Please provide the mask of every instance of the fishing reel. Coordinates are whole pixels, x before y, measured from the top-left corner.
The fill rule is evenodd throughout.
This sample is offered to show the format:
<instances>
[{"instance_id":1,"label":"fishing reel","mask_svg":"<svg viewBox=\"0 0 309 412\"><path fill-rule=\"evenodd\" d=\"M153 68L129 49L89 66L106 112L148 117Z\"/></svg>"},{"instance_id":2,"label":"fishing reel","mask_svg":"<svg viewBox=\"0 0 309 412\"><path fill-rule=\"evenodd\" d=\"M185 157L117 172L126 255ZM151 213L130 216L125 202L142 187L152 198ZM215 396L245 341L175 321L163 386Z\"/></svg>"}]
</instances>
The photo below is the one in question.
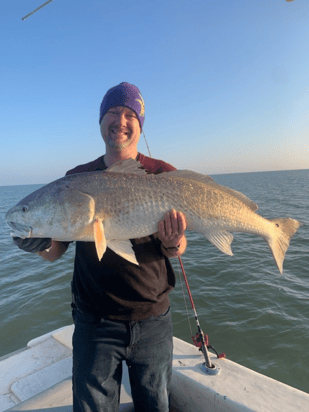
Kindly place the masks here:
<instances>
[{"instance_id":1,"label":"fishing reel","mask_svg":"<svg viewBox=\"0 0 309 412\"><path fill-rule=\"evenodd\" d=\"M216 355L218 359L226 358L226 354L225 353L219 354L218 353L212 345L209 345L209 340L208 335L201 331L201 333L197 332L195 336L192 336L192 339L195 346L196 346L201 352L204 344L207 348L207 349L211 349Z\"/></svg>"}]
</instances>

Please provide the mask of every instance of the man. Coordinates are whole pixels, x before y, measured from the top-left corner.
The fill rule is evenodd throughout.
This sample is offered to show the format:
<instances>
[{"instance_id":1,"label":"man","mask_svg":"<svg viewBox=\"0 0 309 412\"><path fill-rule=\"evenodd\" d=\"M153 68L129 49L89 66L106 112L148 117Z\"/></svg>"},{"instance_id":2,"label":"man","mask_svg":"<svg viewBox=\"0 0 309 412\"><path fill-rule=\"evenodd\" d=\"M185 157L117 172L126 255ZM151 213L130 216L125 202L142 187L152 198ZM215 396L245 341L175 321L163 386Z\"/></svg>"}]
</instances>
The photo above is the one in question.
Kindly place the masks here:
<instances>
[{"instance_id":1,"label":"man","mask_svg":"<svg viewBox=\"0 0 309 412\"><path fill-rule=\"evenodd\" d=\"M72 285L73 304L72 304L75 327L73 338L73 398L74 412L105 412L118 410L120 385L122 372L122 361L126 361L129 371L132 395L136 412L165 412L169 411L168 400L172 361L172 325L168 295L175 284L174 273L168 258L180 256L187 246L184 232L186 228L186 221L183 214L172 209L159 224L157 233L140 239L131 239L139 266L127 261L108 248L100 262L97 258L94 242L76 242L76 252ZM144 102L139 90L136 86L126 83L122 83L108 90L103 99L100 110L100 131L106 147L105 155L91 162L68 171L67 174L104 170L118 161L132 158L137 159L148 173L159 173L176 169L163 161L150 158L137 152L137 147L144 121ZM24 250L36 252L44 259L53 261L61 257L68 247L68 243L60 242L48 239L14 239L15 243Z\"/></svg>"}]
</instances>

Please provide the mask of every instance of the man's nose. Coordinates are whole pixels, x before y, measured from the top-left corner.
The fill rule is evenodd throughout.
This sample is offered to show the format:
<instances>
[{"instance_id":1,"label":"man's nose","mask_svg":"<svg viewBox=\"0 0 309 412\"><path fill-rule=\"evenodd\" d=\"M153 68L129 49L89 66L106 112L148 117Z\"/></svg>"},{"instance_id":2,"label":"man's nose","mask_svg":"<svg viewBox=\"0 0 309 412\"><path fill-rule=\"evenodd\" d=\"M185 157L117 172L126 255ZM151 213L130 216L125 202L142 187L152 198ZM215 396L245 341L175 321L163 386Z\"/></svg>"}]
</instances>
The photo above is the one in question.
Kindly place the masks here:
<instances>
[{"instance_id":1,"label":"man's nose","mask_svg":"<svg viewBox=\"0 0 309 412\"><path fill-rule=\"evenodd\" d=\"M116 120L116 124L120 126L126 126L127 122L127 117L126 119L125 113L119 113L117 116Z\"/></svg>"}]
</instances>

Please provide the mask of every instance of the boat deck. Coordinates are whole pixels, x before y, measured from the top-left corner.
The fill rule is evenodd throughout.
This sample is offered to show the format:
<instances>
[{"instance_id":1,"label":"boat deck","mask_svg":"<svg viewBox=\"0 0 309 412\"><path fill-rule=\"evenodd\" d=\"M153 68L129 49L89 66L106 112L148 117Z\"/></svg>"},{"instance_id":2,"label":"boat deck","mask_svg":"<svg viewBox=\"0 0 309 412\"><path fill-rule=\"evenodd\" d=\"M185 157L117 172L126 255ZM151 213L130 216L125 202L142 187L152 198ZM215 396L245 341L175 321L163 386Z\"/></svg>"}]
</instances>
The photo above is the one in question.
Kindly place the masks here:
<instances>
[{"instance_id":1,"label":"boat deck","mask_svg":"<svg viewBox=\"0 0 309 412\"><path fill-rule=\"evenodd\" d=\"M171 412L211 411L230 412L236 411L283 412L290 412L309 411L309 395L303 392L264 376L228 360L218 359L211 353L211 360L216 366L220 373L216 375L205 374L202 370L203 358L200 352L194 346L174 337L173 377L171 399ZM0 412L9 411L25 411L72 412L72 335L74 326L70 325L42 336L29 342L26 349L15 352L0 359ZM120 412L129 412L134 411L131 396L127 369L124 367L124 376L121 392Z\"/></svg>"}]
</instances>

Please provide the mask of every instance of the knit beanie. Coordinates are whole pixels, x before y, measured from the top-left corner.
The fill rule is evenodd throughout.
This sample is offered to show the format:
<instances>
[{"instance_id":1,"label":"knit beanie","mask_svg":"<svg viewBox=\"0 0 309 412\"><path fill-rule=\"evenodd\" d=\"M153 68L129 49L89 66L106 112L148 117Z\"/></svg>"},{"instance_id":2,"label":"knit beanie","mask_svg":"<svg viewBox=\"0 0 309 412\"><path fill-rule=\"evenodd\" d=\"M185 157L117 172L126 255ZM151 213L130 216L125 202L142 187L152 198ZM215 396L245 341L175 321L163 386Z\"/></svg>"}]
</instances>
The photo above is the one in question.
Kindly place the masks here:
<instances>
[{"instance_id":1,"label":"knit beanie","mask_svg":"<svg viewBox=\"0 0 309 412\"><path fill-rule=\"evenodd\" d=\"M138 88L135 86L125 82L123 82L118 85L108 90L104 97L100 107L100 115L99 122L100 124L103 117L111 107L122 106L128 107L135 112L138 118L140 124L141 132L143 126L145 114L145 108L144 101L140 92Z\"/></svg>"}]
</instances>

